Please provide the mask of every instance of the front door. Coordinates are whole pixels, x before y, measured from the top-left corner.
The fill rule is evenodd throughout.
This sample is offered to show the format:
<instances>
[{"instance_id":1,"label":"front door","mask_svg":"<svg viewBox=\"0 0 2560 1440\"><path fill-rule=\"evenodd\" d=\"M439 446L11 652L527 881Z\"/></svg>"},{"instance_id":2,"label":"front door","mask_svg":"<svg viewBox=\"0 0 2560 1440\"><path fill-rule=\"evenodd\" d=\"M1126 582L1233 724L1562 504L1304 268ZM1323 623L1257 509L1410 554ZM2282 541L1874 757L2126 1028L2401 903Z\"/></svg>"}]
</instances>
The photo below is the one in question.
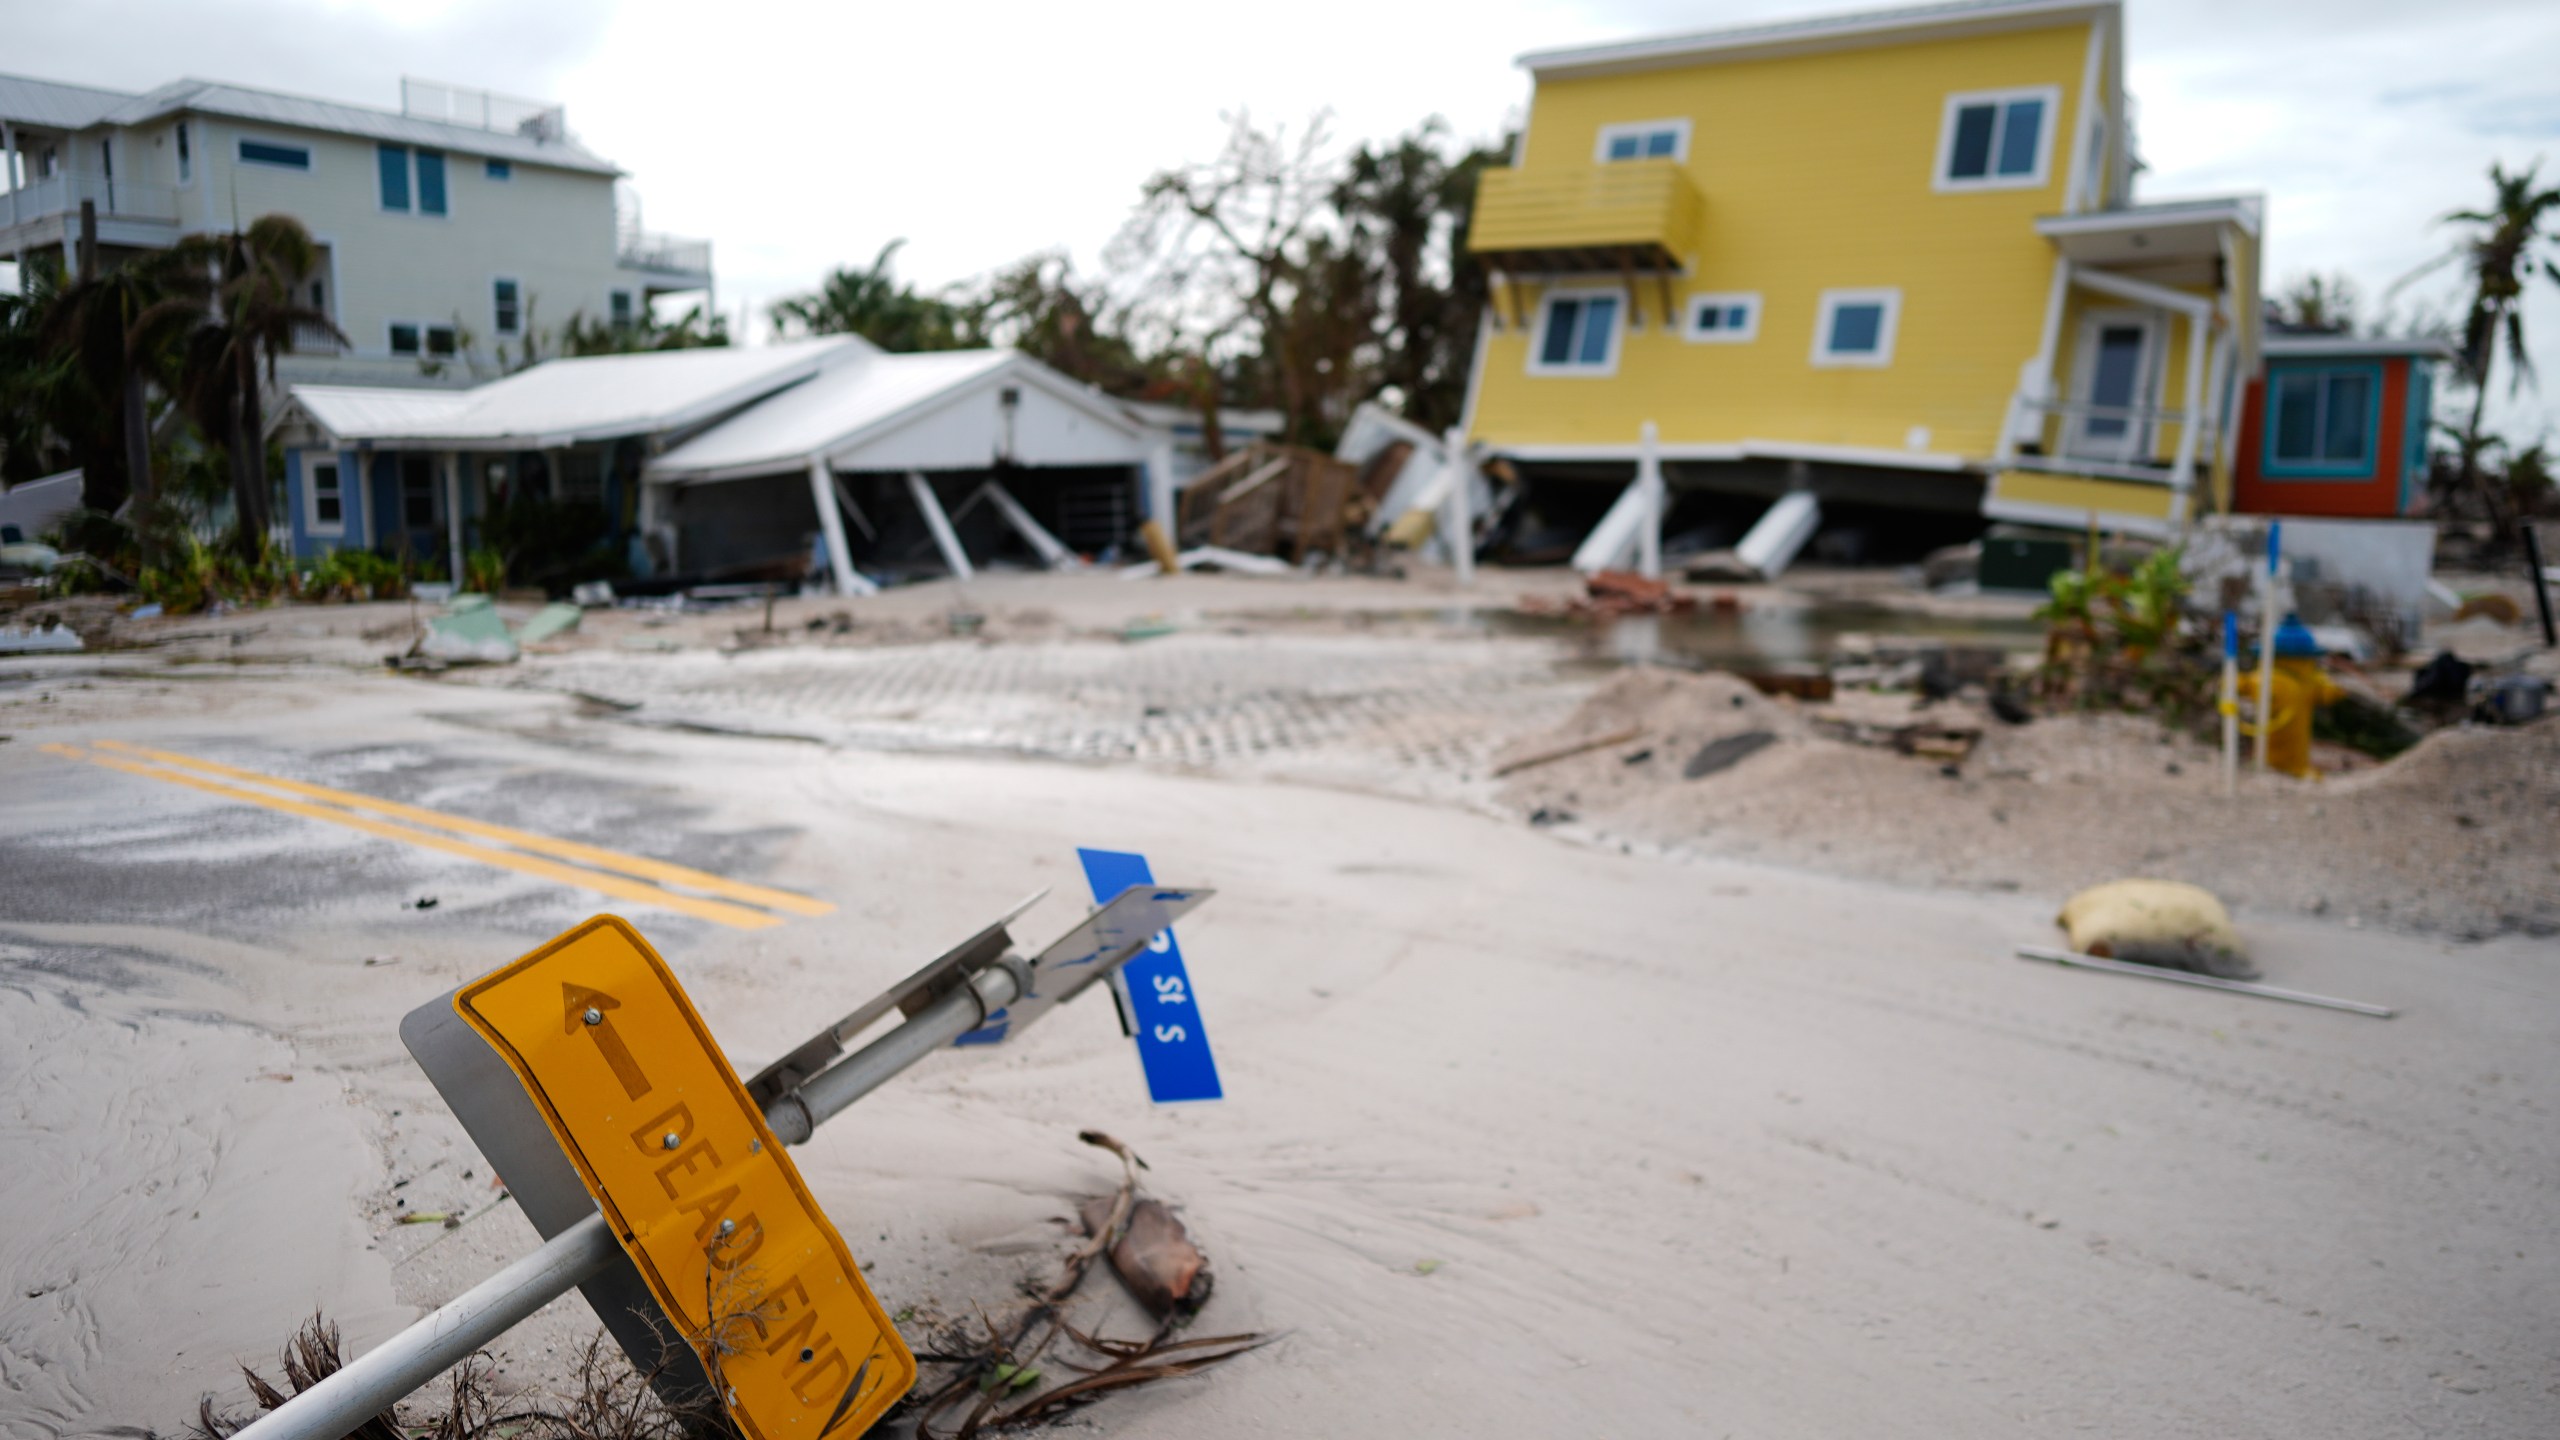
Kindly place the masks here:
<instances>
[{"instance_id":1,"label":"front door","mask_svg":"<svg viewBox=\"0 0 2560 1440\"><path fill-rule=\"evenodd\" d=\"M2154 390L2153 376L2159 351L2156 319L2146 312L2127 310L2094 311L2083 318L2076 352L2074 406L2066 432L2067 455L2130 464L2149 459L2152 428L2146 415Z\"/></svg>"}]
</instances>

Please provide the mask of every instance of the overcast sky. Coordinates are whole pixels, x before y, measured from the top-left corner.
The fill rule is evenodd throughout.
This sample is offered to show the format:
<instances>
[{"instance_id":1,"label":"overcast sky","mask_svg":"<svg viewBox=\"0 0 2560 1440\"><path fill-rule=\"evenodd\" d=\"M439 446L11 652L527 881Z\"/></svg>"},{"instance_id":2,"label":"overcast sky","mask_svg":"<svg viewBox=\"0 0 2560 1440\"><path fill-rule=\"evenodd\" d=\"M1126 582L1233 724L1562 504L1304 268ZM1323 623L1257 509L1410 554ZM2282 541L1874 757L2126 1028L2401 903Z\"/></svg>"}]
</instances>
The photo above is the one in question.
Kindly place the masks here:
<instances>
[{"instance_id":1,"label":"overcast sky","mask_svg":"<svg viewBox=\"0 0 2560 1440\"><path fill-rule=\"evenodd\" d=\"M613 0L0 0L0 70L135 90L191 75L396 109L403 74L561 101L581 139L631 173L651 228L713 238L723 310L763 306L904 236L900 274L926 286L964 279L1034 251L1065 249L1089 272L1151 171L1216 153L1229 111L1295 124L1324 109L1343 140L1391 136L1436 113L1462 134L1492 138L1520 114L1528 82L1511 61L1535 48L1858 8L1857 0L1476 0L1464 6L1317 0L1261 8L1150 0L1095 5ZM2130 74L2147 161L2141 199L2252 189L2269 195L2268 286L2310 270L2346 272L2374 303L2392 281L2451 244L2439 214L2486 200L2486 166L2550 157L2545 174L2560 181L2560 4L2538 0L2129 0ZM2543 369L2560 369L2560 287L2542 283L2528 316ZM2522 430L2560 427L2560 372L2516 408ZM2403 292L2399 308L2452 306L2453 274Z\"/></svg>"}]
</instances>

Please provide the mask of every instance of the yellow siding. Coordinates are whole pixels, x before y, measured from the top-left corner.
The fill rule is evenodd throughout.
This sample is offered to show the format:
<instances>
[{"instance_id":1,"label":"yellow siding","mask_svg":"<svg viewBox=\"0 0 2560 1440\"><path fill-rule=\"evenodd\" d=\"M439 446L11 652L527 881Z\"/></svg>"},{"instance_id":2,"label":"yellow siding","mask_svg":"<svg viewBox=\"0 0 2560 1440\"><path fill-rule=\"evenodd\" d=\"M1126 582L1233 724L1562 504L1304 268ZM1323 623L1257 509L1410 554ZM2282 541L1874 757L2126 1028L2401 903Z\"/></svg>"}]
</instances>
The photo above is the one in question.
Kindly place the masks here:
<instances>
[{"instance_id":1,"label":"yellow siding","mask_svg":"<svg viewBox=\"0 0 2560 1440\"><path fill-rule=\"evenodd\" d=\"M1903 450L1914 427L1926 427L1931 451L1988 456L2022 365L2037 352L2055 254L2031 221L2062 210L2091 29L2086 23L1995 35L1545 83L1537 88L1522 170L1535 176L1590 171L1601 125L1687 116L1693 126L1687 169L1704 201L1700 240L1674 293L1759 292L1763 307L1757 340L1741 344L1693 344L1660 322L1658 288L1646 281L1635 298L1646 328L1625 335L1614 377L1531 376L1526 369L1538 292L1519 297L1532 325L1492 335L1479 374L1474 433L1497 445L1631 445L1648 417L1675 446L1759 439ZM2043 187L1940 194L1932 186L1945 102L1952 92L2054 85L2048 180ZM1819 295L1828 288L1900 287L1903 299L1892 365L1879 369L1823 369L1810 364Z\"/></svg>"},{"instance_id":2,"label":"yellow siding","mask_svg":"<svg viewBox=\"0 0 2560 1440\"><path fill-rule=\"evenodd\" d=\"M2073 510L2155 519L2169 519L2174 492L2166 485L2129 481L2118 481L2012 470L2000 473L1994 480L1994 492L2001 500Z\"/></svg>"}]
</instances>

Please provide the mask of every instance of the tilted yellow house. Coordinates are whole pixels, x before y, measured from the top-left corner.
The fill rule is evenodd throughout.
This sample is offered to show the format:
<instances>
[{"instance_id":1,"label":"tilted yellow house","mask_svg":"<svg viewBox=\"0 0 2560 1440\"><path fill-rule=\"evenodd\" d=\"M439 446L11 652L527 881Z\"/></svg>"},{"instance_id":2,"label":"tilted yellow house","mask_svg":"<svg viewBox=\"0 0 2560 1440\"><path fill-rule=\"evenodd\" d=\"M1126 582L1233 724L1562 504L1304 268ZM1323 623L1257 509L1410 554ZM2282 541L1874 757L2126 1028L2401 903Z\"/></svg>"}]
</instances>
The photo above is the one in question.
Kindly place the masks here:
<instances>
[{"instance_id":1,"label":"tilted yellow house","mask_svg":"<svg viewBox=\"0 0 2560 1440\"><path fill-rule=\"evenodd\" d=\"M1651 427L1659 466L1673 484L1748 494L1810 488L1819 498L2044 523L2164 530L2228 502L2237 382L2255 370L2262 202L2254 195L2136 206L2122 7L2113 0L1976 0L1529 54L1533 104L1510 166L1483 174L1468 245L1493 274L1491 310L1470 381L1467 434L1534 477L1626 478Z\"/></svg>"}]
</instances>

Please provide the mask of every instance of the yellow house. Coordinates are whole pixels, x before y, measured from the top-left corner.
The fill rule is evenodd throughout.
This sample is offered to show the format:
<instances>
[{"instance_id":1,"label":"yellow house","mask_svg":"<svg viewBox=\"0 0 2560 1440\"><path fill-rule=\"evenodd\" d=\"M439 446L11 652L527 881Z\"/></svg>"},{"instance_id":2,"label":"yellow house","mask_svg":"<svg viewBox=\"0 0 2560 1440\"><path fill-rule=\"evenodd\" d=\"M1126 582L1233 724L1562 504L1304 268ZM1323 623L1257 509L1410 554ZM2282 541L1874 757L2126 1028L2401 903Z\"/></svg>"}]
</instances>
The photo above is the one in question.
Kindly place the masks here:
<instances>
[{"instance_id":1,"label":"yellow house","mask_svg":"<svg viewBox=\"0 0 2560 1440\"><path fill-rule=\"evenodd\" d=\"M1745 495L1807 489L1822 500L2080 526L2097 510L2113 528L2164 531L2228 502L2237 380L2255 370L2262 201L2255 195L2137 206L2130 195L2139 168L2124 88L2124 16L2115 0L1976 0L1532 53L1532 106L1509 166L1483 174L1467 244L1494 277L1468 398L1467 434L1535 479L1626 479L1633 469L1677 485Z\"/></svg>"}]
</instances>

